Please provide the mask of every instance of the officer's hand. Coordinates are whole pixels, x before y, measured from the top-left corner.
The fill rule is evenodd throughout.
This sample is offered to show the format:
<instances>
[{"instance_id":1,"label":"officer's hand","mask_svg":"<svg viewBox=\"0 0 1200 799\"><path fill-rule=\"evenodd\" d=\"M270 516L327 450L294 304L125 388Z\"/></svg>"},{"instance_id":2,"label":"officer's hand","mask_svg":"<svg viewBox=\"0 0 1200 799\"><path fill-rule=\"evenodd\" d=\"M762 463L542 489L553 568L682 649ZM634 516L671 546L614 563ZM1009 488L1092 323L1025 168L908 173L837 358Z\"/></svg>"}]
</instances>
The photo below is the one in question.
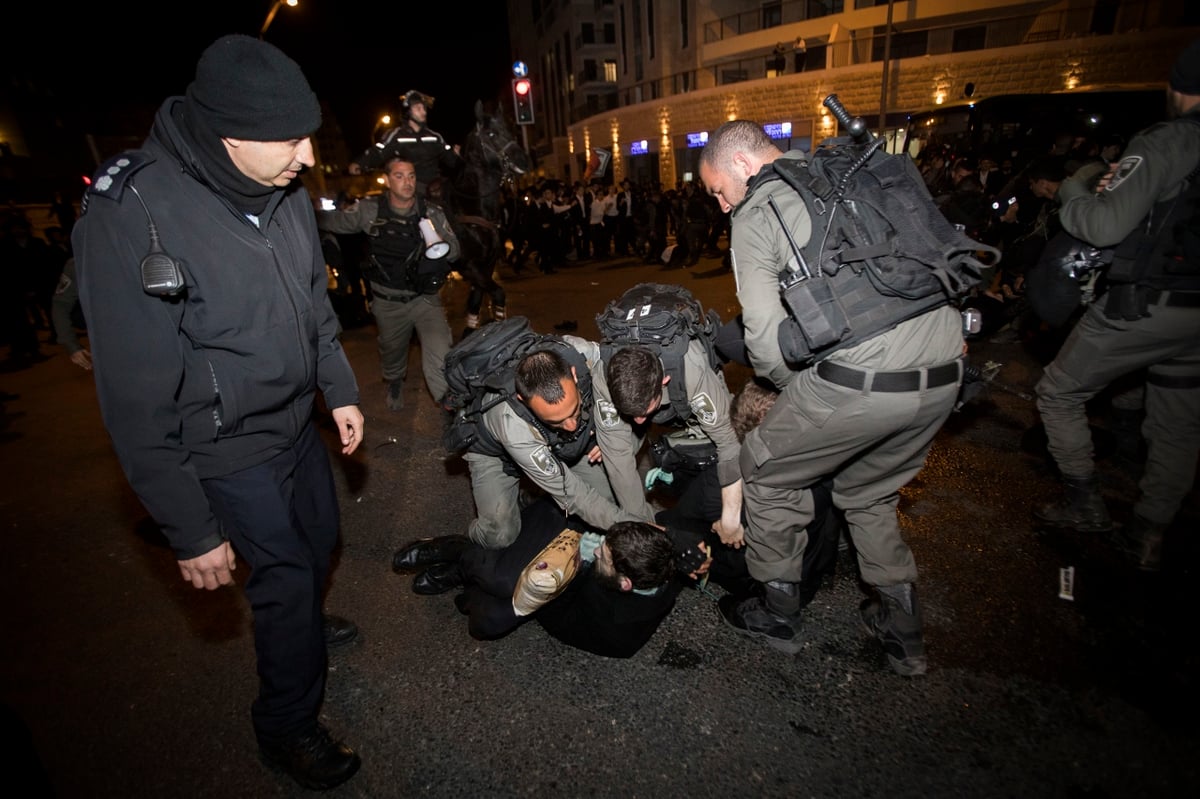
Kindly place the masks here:
<instances>
[{"instance_id":1,"label":"officer's hand","mask_svg":"<svg viewBox=\"0 0 1200 799\"><path fill-rule=\"evenodd\" d=\"M588 453L588 463L594 464L602 462L603 458L600 447L596 444Z\"/></svg>"},{"instance_id":2,"label":"officer's hand","mask_svg":"<svg viewBox=\"0 0 1200 799\"><path fill-rule=\"evenodd\" d=\"M81 349L70 355L71 362L83 369L87 371L92 371L92 359L89 351L85 349Z\"/></svg>"},{"instance_id":3,"label":"officer's hand","mask_svg":"<svg viewBox=\"0 0 1200 799\"><path fill-rule=\"evenodd\" d=\"M196 589L216 590L218 587L231 584L233 580L231 572L236 568L234 551L229 542L225 541L217 547L198 557L178 561L183 579L190 582Z\"/></svg>"},{"instance_id":4,"label":"officer's hand","mask_svg":"<svg viewBox=\"0 0 1200 799\"><path fill-rule=\"evenodd\" d=\"M717 520L711 525L711 530L718 535L722 543L735 549L742 547L744 544L744 527L740 524L731 530L722 524L721 520Z\"/></svg>"},{"instance_id":5,"label":"officer's hand","mask_svg":"<svg viewBox=\"0 0 1200 799\"><path fill-rule=\"evenodd\" d=\"M1110 169L1102 175L1098 181L1095 189L1096 193L1100 193L1106 189L1119 167L1119 163L1110 163Z\"/></svg>"},{"instance_id":6,"label":"officer's hand","mask_svg":"<svg viewBox=\"0 0 1200 799\"><path fill-rule=\"evenodd\" d=\"M343 445L342 454L348 455L353 453L362 442L363 437L364 418L357 405L349 405L333 409L331 413Z\"/></svg>"}]
</instances>

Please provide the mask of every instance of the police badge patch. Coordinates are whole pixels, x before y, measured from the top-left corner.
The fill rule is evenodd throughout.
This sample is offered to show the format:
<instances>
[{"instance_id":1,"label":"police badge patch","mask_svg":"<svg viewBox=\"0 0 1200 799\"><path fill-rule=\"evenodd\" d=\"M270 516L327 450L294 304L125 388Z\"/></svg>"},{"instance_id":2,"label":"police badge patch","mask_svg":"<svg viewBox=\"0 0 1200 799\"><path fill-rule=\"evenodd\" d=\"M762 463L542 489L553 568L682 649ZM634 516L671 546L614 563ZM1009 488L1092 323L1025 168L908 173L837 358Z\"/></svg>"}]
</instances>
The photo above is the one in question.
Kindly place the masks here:
<instances>
[{"instance_id":1,"label":"police badge patch","mask_svg":"<svg viewBox=\"0 0 1200 799\"><path fill-rule=\"evenodd\" d=\"M559 474L559 466L558 459L554 456L546 445L541 445L530 456L530 461L534 470L543 475L549 477L555 476Z\"/></svg>"},{"instance_id":2,"label":"police badge patch","mask_svg":"<svg viewBox=\"0 0 1200 799\"><path fill-rule=\"evenodd\" d=\"M1143 160L1141 156L1134 155L1122 159L1118 164L1105 190L1109 192L1113 191L1125 180L1130 177L1135 170L1140 166Z\"/></svg>"},{"instance_id":3,"label":"police badge patch","mask_svg":"<svg viewBox=\"0 0 1200 799\"><path fill-rule=\"evenodd\" d=\"M611 429L617 426L621 420L615 407L611 402L602 399L597 402L599 413L599 422L601 426L606 429Z\"/></svg>"},{"instance_id":4,"label":"police badge patch","mask_svg":"<svg viewBox=\"0 0 1200 799\"><path fill-rule=\"evenodd\" d=\"M689 404L693 413L702 424L711 425L715 423L717 414L714 403L707 393L702 392L692 397Z\"/></svg>"}]
</instances>

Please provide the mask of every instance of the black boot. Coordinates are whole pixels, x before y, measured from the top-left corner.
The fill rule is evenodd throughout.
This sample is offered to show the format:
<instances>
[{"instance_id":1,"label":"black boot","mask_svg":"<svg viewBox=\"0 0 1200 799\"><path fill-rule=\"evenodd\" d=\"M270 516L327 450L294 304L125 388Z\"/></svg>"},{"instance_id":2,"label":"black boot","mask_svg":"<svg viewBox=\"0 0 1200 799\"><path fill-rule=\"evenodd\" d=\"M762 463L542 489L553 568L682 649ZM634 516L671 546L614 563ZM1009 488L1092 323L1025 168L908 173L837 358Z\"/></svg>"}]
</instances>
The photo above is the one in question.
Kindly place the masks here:
<instances>
[{"instance_id":1,"label":"black boot","mask_svg":"<svg viewBox=\"0 0 1200 799\"><path fill-rule=\"evenodd\" d=\"M763 585L763 591L747 597L727 595L718 600L718 609L724 621L736 630L752 637L762 637L772 647L789 654L796 654L802 649L799 583L771 581Z\"/></svg>"},{"instance_id":2,"label":"black boot","mask_svg":"<svg viewBox=\"0 0 1200 799\"><path fill-rule=\"evenodd\" d=\"M926 674L927 666L922 628L922 616L914 585L909 583L892 586L877 586L878 597L866 601L859 610L866 633L882 642L890 667L902 676L914 676Z\"/></svg>"},{"instance_id":3,"label":"black boot","mask_svg":"<svg viewBox=\"0 0 1200 799\"><path fill-rule=\"evenodd\" d=\"M1161 568L1162 545L1166 529L1169 525L1149 521L1134 513L1132 520L1113 536L1114 545L1128 560L1140 570L1146 572L1158 572Z\"/></svg>"},{"instance_id":4,"label":"black boot","mask_svg":"<svg viewBox=\"0 0 1200 799\"><path fill-rule=\"evenodd\" d=\"M1063 476L1064 492L1063 499L1039 507L1034 510L1035 519L1045 524L1086 533L1111 531L1113 525L1099 488L1099 482L1095 475L1085 477Z\"/></svg>"}]
</instances>

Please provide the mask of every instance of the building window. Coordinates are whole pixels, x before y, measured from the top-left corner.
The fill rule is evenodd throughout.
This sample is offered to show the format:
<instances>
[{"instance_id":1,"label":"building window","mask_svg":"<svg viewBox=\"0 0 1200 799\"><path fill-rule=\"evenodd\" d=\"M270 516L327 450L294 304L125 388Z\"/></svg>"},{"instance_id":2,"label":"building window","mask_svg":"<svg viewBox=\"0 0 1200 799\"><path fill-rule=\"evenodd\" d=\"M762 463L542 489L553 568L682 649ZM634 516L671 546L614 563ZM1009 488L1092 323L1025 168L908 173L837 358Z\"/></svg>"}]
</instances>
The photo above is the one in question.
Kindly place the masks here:
<instances>
[{"instance_id":1,"label":"building window","mask_svg":"<svg viewBox=\"0 0 1200 799\"><path fill-rule=\"evenodd\" d=\"M615 44L616 38L615 25L612 23L604 23L603 34L604 38L603 40L605 44Z\"/></svg>"},{"instance_id":2,"label":"building window","mask_svg":"<svg viewBox=\"0 0 1200 799\"><path fill-rule=\"evenodd\" d=\"M583 23L581 26L581 42L584 44L595 44L595 26L591 23Z\"/></svg>"},{"instance_id":3,"label":"building window","mask_svg":"<svg viewBox=\"0 0 1200 799\"><path fill-rule=\"evenodd\" d=\"M595 61L591 59L585 59L583 63L583 73L582 78L583 82L593 82L598 80L598 76L597 65Z\"/></svg>"},{"instance_id":4,"label":"building window","mask_svg":"<svg viewBox=\"0 0 1200 799\"><path fill-rule=\"evenodd\" d=\"M987 29L985 25L980 25L967 28L960 28L953 31L952 52L962 52L985 49L986 44L986 33Z\"/></svg>"},{"instance_id":5,"label":"building window","mask_svg":"<svg viewBox=\"0 0 1200 799\"><path fill-rule=\"evenodd\" d=\"M615 60L606 60L604 63L604 79L606 82L615 83L617 80L617 65Z\"/></svg>"},{"instance_id":6,"label":"building window","mask_svg":"<svg viewBox=\"0 0 1200 799\"><path fill-rule=\"evenodd\" d=\"M925 55L928 51L928 30L907 32L894 31L891 38L890 51L890 58L895 59L914 57ZM886 36L886 29L883 25L874 29L874 35L872 43L872 61L879 61L883 59Z\"/></svg>"},{"instance_id":7,"label":"building window","mask_svg":"<svg viewBox=\"0 0 1200 799\"><path fill-rule=\"evenodd\" d=\"M655 44L656 42L654 18L654 0L647 0L647 27L648 37L649 57L652 61L655 57Z\"/></svg>"},{"instance_id":8,"label":"building window","mask_svg":"<svg viewBox=\"0 0 1200 799\"><path fill-rule=\"evenodd\" d=\"M689 45L689 23L688 10L689 0L679 0L680 37L681 45L681 49L686 49Z\"/></svg>"},{"instance_id":9,"label":"building window","mask_svg":"<svg viewBox=\"0 0 1200 799\"><path fill-rule=\"evenodd\" d=\"M781 0L776 0L772 2L764 3L762 7L762 28L767 28L776 27L782 24L782 4Z\"/></svg>"}]
</instances>

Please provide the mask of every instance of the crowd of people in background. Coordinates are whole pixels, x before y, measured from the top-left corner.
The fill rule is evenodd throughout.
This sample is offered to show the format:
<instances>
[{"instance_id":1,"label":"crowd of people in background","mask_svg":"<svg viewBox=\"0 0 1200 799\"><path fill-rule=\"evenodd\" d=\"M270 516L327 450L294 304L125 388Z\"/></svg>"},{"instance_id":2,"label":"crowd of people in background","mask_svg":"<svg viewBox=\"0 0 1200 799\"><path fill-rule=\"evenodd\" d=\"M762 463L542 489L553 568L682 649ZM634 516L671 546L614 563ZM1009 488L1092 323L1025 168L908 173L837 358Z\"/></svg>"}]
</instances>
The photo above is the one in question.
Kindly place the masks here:
<instances>
[{"instance_id":1,"label":"crowd of people in background","mask_svg":"<svg viewBox=\"0 0 1200 799\"><path fill-rule=\"evenodd\" d=\"M662 263L667 266L689 268L696 265L701 257L721 258L720 240L728 231L728 222L713 199L698 181L678 182L674 188L664 189L659 184L645 185L625 179L618 184L546 181L525 190L506 190L504 199L506 233L512 246L507 260L514 273L521 276L530 264L543 273L552 273L569 262L635 257L645 263Z\"/></svg>"}]
</instances>

